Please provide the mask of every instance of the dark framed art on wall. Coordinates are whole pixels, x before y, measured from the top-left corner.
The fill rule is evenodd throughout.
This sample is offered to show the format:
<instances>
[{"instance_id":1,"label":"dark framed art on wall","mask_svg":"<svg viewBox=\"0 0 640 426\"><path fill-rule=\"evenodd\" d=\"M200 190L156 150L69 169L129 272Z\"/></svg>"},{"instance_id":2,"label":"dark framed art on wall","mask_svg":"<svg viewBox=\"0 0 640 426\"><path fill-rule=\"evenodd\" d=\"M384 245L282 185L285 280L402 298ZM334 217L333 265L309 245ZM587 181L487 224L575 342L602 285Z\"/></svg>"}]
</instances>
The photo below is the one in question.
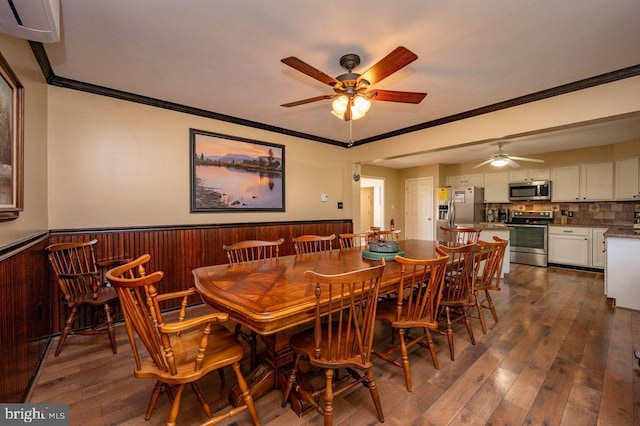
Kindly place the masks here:
<instances>
[{"instance_id":1,"label":"dark framed art on wall","mask_svg":"<svg viewBox=\"0 0 640 426\"><path fill-rule=\"evenodd\" d=\"M24 189L23 182L23 121L24 117L23 106L24 88L2 55L0 53L0 221L17 219L23 208Z\"/></svg>"},{"instance_id":2,"label":"dark framed art on wall","mask_svg":"<svg viewBox=\"0 0 640 426\"><path fill-rule=\"evenodd\" d=\"M285 149L282 145L242 138L194 129L190 129L191 205L191 212L274 211L285 211Z\"/></svg>"}]
</instances>

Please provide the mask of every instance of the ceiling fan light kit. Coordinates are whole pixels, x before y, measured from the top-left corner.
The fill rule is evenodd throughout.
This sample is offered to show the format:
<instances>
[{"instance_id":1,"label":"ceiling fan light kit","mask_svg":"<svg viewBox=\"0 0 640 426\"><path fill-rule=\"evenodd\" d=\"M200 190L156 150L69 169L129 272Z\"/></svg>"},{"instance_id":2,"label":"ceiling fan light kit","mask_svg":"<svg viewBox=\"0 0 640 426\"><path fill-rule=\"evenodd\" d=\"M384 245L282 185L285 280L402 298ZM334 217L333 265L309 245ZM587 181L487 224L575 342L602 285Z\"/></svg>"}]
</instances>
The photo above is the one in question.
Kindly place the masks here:
<instances>
[{"instance_id":1,"label":"ceiling fan light kit","mask_svg":"<svg viewBox=\"0 0 640 426\"><path fill-rule=\"evenodd\" d=\"M351 113L351 120L356 120L363 117L370 108L372 103L367 99L358 95L351 99L345 95L341 95L332 102L332 109L331 113L339 119L344 120L345 113L348 105L350 105Z\"/></svg>"},{"instance_id":2,"label":"ceiling fan light kit","mask_svg":"<svg viewBox=\"0 0 640 426\"><path fill-rule=\"evenodd\" d=\"M474 168L478 168L488 164L495 167L502 167L508 165L513 168L518 168L521 166L514 160L531 162L544 163L544 160L512 156L502 151L502 147L504 146L504 142L500 142L497 144L499 148L498 152L493 155L487 160L473 167Z\"/></svg>"},{"instance_id":3,"label":"ceiling fan light kit","mask_svg":"<svg viewBox=\"0 0 640 426\"><path fill-rule=\"evenodd\" d=\"M416 104L421 102L427 93L394 91L386 90L369 90L370 86L375 84L411 63L418 58L416 54L401 46L395 49L385 57L362 74L354 73L353 69L360 65L360 57L356 54L345 54L340 59L340 64L347 72L334 78L295 57L290 57L280 60L285 64L333 88L334 94L315 97L280 105L284 107L292 107L326 99L335 99L332 103L332 114L345 121L350 121L363 117L371 106L371 100Z\"/></svg>"}]
</instances>

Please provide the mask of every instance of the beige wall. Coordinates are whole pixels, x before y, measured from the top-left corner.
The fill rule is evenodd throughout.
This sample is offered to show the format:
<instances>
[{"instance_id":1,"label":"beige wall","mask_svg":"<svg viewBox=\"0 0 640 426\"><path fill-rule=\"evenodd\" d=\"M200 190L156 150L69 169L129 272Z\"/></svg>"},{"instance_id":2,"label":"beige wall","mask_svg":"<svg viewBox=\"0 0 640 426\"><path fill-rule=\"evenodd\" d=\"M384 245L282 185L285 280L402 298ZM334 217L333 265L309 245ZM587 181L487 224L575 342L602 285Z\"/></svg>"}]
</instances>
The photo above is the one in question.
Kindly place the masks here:
<instances>
[{"instance_id":1,"label":"beige wall","mask_svg":"<svg viewBox=\"0 0 640 426\"><path fill-rule=\"evenodd\" d=\"M529 157L544 160L544 163L537 163L519 162L523 169L548 168L580 164L607 162L634 157L640 157L640 139L635 139L630 141L581 149L577 149L537 154L524 157ZM448 176L475 173L489 173L506 170L496 168L488 165L475 169L473 167L482 161L477 160L458 164L443 165L444 176Z\"/></svg>"},{"instance_id":2,"label":"beige wall","mask_svg":"<svg viewBox=\"0 0 640 426\"><path fill-rule=\"evenodd\" d=\"M51 229L95 227L141 226L295 220L337 219L352 218L352 209L349 200L351 188L350 170L342 148L143 105L52 86L49 90L49 225ZM285 145L286 212L268 213L189 213L189 128L215 132ZM320 202L322 193L329 195L329 202ZM337 201L344 201L344 209L337 210Z\"/></svg>"},{"instance_id":3,"label":"beige wall","mask_svg":"<svg viewBox=\"0 0 640 426\"><path fill-rule=\"evenodd\" d=\"M396 137L347 150L342 148L199 117L47 85L26 41L0 35L0 49L25 86L25 210L16 221L0 223L0 247L48 229L163 225L321 219L353 219L359 221L358 184L352 180L354 163L460 144L479 139L487 139L581 122L640 110L640 76ZM286 145L286 213L189 214L189 128L194 128ZM385 178L387 203L384 219L395 218L398 229L404 226L404 180L411 177L434 176L434 187L449 173L443 165L401 171L365 166L361 174ZM605 153L615 159L638 155L637 140L625 145L617 145ZM324 193L329 194L329 202L322 203L319 196ZM345 203L342 210L337 209L337 201ZM555 164L550 153L548 166ZM602 102L613 98L616 102Z\"/></svg>"},{"instance_id":4,"label":"beige wall","mask_svg":"<svg viewBox=\"0 0 640 426\"><path fill-rule=\"evenodd\" d=\"M0 248L15 242L23 240L47 230L47 147L46 140L47 118L47 87L39 67L27 41L0 34L0 51L24 87L24 209L16 220L0 222Z\"/></svg>"},{"instance_id":5,"label":"beige wall","mask_svg":"<svg viewBox=\"0 0 640 426\"><path fill-rule=\"evenodd\" d=\"M352 155L363 163L404 155L420 153L434 149L450 147L478 141L502 138L508 135L521 134L555 128L640 111L640 76L638 76L590 88L482 115L363 145L354 147Z\"/></svg>"}]
</instances>

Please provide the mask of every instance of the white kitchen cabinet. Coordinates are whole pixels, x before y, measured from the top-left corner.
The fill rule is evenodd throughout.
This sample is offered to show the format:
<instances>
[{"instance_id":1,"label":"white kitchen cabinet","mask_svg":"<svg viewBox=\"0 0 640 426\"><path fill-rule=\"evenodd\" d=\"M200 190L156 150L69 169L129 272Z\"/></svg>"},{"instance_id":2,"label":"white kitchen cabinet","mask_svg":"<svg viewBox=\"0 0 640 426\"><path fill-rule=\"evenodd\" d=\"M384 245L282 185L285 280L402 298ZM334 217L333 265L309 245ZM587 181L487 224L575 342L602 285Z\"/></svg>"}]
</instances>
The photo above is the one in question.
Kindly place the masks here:
<instances>
[{"instance_id":1,"label":"white kitchen cabinet","mask_svg":"<svg viewBox=\"0 0 640 426\"><path fill-rule=\"evenodd\" d=\"M557 264L566 265L589 267L591 251L590 236L590 228L582 227L548 226L548 262Z\"/></svg>"},{"instance_id":2,"label":"white kitchen cabinet","mask_svg":"<svg viewBox=\"0 0 640 426\"><path fill-rule=\"evenodd\" d=\"M484 203L509 203L508 190L508 172L499 172L497 173L488 173L484 175Z\"/></svg>"},{"instance_id":3,"label":"white kitchen cabinet","mask_svg":"<svg viewBox=\"0 0 640 426\"><path fill-rule=\"evenodd\" d=\"M605 269L606 259L606 251L604 234L608 228L591 228L591 240L592 246L591 253L592 253L591 260L591 267L601 269Z\"/></svg>"},{"instance_id":4,"label":"white kitchen cabinet","mask_svg":"<svg viewBox=\"0 0 640 426\"><path fill-rule=\"evenodd\" d=\"M580 199L580 168L579 164L574 166L571 166L555 168L552 169L552 187L551 191L552 197L552 201L570 201L568 202L577 201Z\"/></svg>"},{"instance_id":5,"label":"white kitchen cabinet","mask_svg":"<svg viewBox=\"0 0 640 426\"><path fill-rule=\"evenodd\" d=\"M541 168L537 169L533 169L510 171L509 174L509 182L524 182L539 181L550 180L551 176L550 173L550 169L546 168Z\"/></svg>"},{"instance_id":6,"label":"white kitchen cabinet","mask_svg":"<svg viewBox=\"0 0 640 426\"><path fill-rule=\"evenodd\" d=\"M605 201L613 199L613 179L614 175L612 162L598 163L561 167L552 169L552 201L556 202L567 201L565 202L586 201Z\"/></svg>"},{"instance_id":7,"label":"white kitchen cabinet","mask_svg":"<svg viewBox=\"0 0 640 426\"><path fill-rule=\"evenodd\" d=\"M613 162L605 162L607 163L586 164L581 166L580 177L580 192L582 201L603 201L612 200L614 195L613 186L614 177Z\"/></svg>"},{"instance_id":8,"label":"white kitchen cabinet","mask_svg":"<svg viewBox=\"0 0 640 426\"><path fill-rule=\"evenodd\" d=\"M630 159L616 161L614 165L614 198L617 200L636 200L640 199L640 158L632 158Z\"/></svg>"},{"instance_id":9,"label":"white kitchen cabinet","mask_svg":"<svg viewBox=\"0 0 640 426\"><path fill-rule=\"evenodd\" d=\"M446 179L447 186L469 186L484 187L484 174L467 174L469 175L453 176L448 176Z\"/></svg>"},{"instance_id":10,"label":"white kitchen cabinet","mask_svg":"<svg viewBox=\"0 0 640 426\"><path fill-rule=\"evenodd\" d=\"M615 299L615 306L629 309L640 310L640 262L638 262L638 253L640 250L640 239L636 238L624 238L610 237L606 239L606 250L605 287L607 297Z\"/></svg>"}]
</instances>

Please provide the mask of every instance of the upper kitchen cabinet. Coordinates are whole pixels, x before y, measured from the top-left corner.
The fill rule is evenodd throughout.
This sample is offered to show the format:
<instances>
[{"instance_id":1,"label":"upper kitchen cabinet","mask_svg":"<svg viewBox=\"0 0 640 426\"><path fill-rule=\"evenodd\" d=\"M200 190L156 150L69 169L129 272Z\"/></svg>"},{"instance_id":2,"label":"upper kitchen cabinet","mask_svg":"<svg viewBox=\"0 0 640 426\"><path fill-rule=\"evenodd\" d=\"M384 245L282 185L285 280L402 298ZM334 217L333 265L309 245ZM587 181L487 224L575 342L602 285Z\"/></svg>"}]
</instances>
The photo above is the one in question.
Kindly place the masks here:
<instances>
[{"instance_id":1,"label":"upper kitchen cabinet","mask_svg":"<svg viewBox=\"0 0 640 426\"><path fill-rule=\"evenodd\" d=\"M616 161L614 167L614 196L616 200L636 200L640 199L640 159L638 158L629 159Z\"/></svg>"},{"instance_id":2,"label":"upper kitchen cabinet","mask_svg":"<svg viewBox=\"0 0 640 426\"><path fill-rule=\"evenodd\" d=\"M539 169L517 170L509 172L509 182L524 182L539 181L550 180L550 169L546 168L541 168Z\"/></svg>"},{"instance_id":3,"label":"upper kitchen cabinet","mask_svg":"<svg viewBox=\"0 0 640 426\"><path fill-rule=\"evenodd\" d=\"M507 172L499 172L497 173L488 173L484 175L484 203L509 203L508 191L509 175Z\"/></svg>"},{"instance_id":4,"label":"upper kitchen cabinet","mask_svg":"<svg viewBox=\"0 0 640 426\"><path fill-rule=\"evenodd\" d=\"M561 201L571 202L578 201L601 201L613 199L613 162L600 163L561 167L552 169L552 201L556 202Z\"/></svg>"},{"instance_id":5,"label":"upper kitchen cabinet","mask_svg":"<svg viewBox=\"0 0 640 426\"><path fill-rule=\"evenodd\" d=\"M447 186L469 186L484 187L484 174L467 174L469 175L455 176L447 176L446 181Z\"/></svg>"}]
</instances>

